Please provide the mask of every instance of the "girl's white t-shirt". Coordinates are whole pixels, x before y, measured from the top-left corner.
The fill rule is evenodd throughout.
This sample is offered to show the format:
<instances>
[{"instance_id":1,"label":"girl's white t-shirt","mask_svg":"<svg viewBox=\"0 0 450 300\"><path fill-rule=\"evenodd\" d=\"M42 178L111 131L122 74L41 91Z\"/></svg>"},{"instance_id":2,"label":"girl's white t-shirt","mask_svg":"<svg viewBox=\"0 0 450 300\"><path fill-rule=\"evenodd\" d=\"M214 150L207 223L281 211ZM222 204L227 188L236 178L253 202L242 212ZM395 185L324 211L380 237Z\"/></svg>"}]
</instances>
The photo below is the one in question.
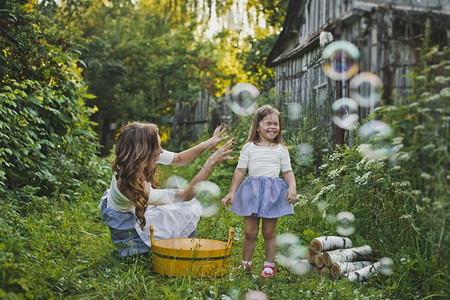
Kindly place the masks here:
<instances>
[{"instance_id":1,"label":"girl's white t-shirt","mask_svg":"<svg viewBox=\"0 0 450 300\"><path fill-rule=\"evenodd\" d=\"M113 209L118 212L128 212L134 210L134 206L130 200L121 193L117 186L117 182L114 174L112 178L110 187L107 196L107 206ZM175 197L175 190L167 189L154 189L148 181L146 184L146 188L149 193L149 198L148 205L165 205L174 203ZM174 157L174 153L169 151L164 150L158 159L158 163L167 165L171 163Z\"/></svg>"},{"instance_id":2,"label":"girl's white t-shirt","mask_svg":"<svg viewBox=\"0 0 450 300\"><path fill-rule=\"evenodd\" d=\"M240 153L237 168L244 168L248 169L248 175L251 177L279 177L280 173L292 170L288 149L284 145L280 144L272 147L267 147L255 145L253 142L245 144Z\"/></svg>"}]
</instances>

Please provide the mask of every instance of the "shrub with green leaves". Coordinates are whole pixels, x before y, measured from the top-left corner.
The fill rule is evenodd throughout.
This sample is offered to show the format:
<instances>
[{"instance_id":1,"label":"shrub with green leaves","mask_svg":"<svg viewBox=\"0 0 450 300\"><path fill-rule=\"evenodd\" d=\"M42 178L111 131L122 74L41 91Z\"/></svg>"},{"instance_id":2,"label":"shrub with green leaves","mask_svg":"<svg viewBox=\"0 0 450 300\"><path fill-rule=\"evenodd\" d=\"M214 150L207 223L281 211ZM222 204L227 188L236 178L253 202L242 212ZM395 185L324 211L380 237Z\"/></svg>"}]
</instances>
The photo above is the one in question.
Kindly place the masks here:
<instances>
[{"instance_id":1,"label":"shrub with green leaves","mask_svg":"<svg viewBox=\"0 0 450 300\"><path fill-rule=\"evenodd\" d=\"M394 106L384 106L377 108L367 121L377 119L385 122L392 130L392 137L386 141L375 135L368 141L356 140L353 147L343 146L330 153L325 152L322 163L315 174L302 184L308 187L299 204L306 210L313 210L317 212L314 220L313 230L303 232L310 237L325 234L336 234L336 215L340 212L349 211L355 215L355 233L350 236L358 245L365 244L371 245L377 258L388 257L394 260L395 271L392 276L378 282L388 288L394 297L420 298L425 297L443 297L448 294L449 269L449 228L448 224L449 210L448 168L449 162L449 130L450 112L447 104L450 97L449 81L450 49L446 48L430 47L425 42L420 65L410 74L411 86L409 96L404 99L398 99ZM378 150L388 155L367 155L367 148Z\"/></svg>"}]
</instances>

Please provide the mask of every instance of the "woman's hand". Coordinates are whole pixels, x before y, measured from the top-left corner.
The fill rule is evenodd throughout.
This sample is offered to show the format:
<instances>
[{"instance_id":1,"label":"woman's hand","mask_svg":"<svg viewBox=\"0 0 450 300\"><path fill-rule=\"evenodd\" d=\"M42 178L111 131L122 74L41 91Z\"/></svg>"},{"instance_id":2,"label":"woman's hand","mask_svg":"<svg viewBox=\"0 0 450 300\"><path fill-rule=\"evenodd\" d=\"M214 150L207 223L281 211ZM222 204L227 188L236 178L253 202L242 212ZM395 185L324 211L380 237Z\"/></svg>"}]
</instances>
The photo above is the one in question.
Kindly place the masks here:
<instances>
[{"instance_id":1,"label":"woman's hand","mask_svg":"<svg viewBox=\"0 0 450 300\"><path fill-rule=\"evenodd\" d=\"M222 142L230 138L229 134L223 137L222 136L228 128L228 126L227 125L223 126L222 122L219 126L217 126L211 138L204 142L207 150L214 150L218 149L218 145Z\"/></svg>"},{"instance_id":2,"label":"woman's hand","mask_svg":"<svg viewBox=\"0 0 450 300\"><path fill-rule=\"evenodd\" d=\"M234 144L234 140L229 140L222 146L217 149L217 151L210 155L210 156L205 163L205 165L210 164L214 166L219 163L226 160L233 160L236 158L234 157L228 156L236 149L232 148L231 148Z\"/></svg>"}]
</instances>

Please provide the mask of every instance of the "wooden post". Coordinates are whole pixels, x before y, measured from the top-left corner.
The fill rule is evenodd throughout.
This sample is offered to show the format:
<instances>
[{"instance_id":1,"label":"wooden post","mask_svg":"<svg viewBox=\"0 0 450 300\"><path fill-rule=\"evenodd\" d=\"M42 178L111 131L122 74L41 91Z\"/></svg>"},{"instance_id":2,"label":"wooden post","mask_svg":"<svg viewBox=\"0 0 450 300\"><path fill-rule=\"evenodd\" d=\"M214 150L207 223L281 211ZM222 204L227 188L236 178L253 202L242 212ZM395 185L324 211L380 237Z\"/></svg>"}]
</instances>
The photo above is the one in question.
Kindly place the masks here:
<instances>
[{"instance_id":1,"label":"wooden post","mask_svg":"<svg viewBox=\"0 0 450 300\"><path fill-rule=\"evenodd\" d=\"M340 145L344 144L344 130L338 126L333 123L332 124L334 135L334 145ZM334 33L334 36L335 40L340 40L342 35L341 30L341 23L340 19L336 19L336 25ZM336 91L336 95L335 100L342 98L342 81L340 80L336 80L335 83Z\"/></svg>"}]
</instances>

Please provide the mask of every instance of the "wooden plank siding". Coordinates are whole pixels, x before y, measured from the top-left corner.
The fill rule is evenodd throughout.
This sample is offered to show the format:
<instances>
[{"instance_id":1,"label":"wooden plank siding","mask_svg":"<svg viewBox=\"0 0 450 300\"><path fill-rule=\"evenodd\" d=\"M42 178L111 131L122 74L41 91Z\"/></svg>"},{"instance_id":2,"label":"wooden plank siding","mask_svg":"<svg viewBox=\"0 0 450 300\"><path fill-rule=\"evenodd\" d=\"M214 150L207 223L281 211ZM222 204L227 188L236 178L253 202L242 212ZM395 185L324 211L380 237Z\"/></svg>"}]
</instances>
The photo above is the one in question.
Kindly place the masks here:
<instances>
[{"instance_id":1,"label":"wooden plank siding","mask_svg":"<svg viewBox=\"0 0 450 300\"><path fill-rule=\"evenodd\" d=\"M282 95L281 112L286 115L290 103L298 103L301 107L301 112L298 119L286 119L286 125L289 129L288 134L295 135L297 130L309 130L314 129L324 136L332 143L331 104L335 99L335 85L333 81L326 78L321 69L321 62L318 58L322 50L319 45L318 38L321 31L329 31L334 34L337 19L341 20L341 39L349 41L357 46L360 52L360 72L372 72L376 74L382 79L384 87L384 104L394 104L394 100L404 95L409 82L407 76L419 59L415 48L421 44L420 36L413 32L409 23L414 24L416 15L423 15L423 30L426 17L432 14L448 18L450 13L448 5L442 10L442 2L438 0L430 0L421 2L408 0L394 1L308 0L304 6L304 11L299 13L303 19L302 27L297 29L298 35L298 43L294 48L276 52L281 54L274 58L268 64L273 66L275 70L276 92ZM369 115L369 108L358 108L361 122ZM342 85L342 97L349 97L348 81L344 81ZM399 27L398 22L402 17L407 24L403 27ZM447 40L450 33L447 28ZM350 141L347 134L346 142ZM278 40L272 52L278 44Z\"/></svg>"}]
</instances>

